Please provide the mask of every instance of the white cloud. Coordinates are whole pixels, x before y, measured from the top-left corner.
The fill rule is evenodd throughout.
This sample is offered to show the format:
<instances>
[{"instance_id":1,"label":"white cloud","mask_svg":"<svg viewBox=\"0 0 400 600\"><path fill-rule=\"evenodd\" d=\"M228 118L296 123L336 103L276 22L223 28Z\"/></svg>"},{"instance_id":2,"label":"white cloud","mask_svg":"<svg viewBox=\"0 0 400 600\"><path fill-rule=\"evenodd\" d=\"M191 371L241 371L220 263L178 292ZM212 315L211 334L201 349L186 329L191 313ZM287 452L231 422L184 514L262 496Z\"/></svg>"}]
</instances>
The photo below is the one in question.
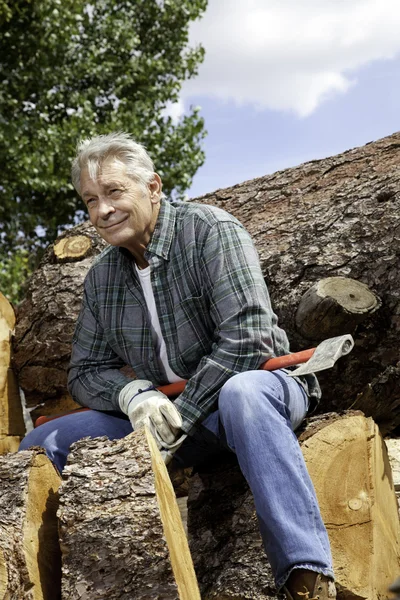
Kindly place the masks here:
<instances>
[{"instance_id":1,"label":"white cloud","mask_svg":"<svg viewBox=\"0 0 400 600\"><path fill-rule=\"evenodd\" d=\"M173 103L172 102L168 102L165 109L164 108L163 115L166 117L171 117L174 123L178 122L183 115L185 111L184 103L181 97L177 102Z\"/></svg>"},{"instance_id":2,"label":"white cloud","mask_svg":"<svg viewBox=\"0 0 400 600\"><path fill-rule=\"evenodd\" d=\"M206 57L197 77L184 85L182 97L189 102L191 96L210 96L226 101L233 101L239 105L250 104L258 108L292 111L301 116L309 116L328 96L345 92L356 83L355 74L357 69L375 60L393 58L400 50L400 2L396 0L210 0L204 18L192 24L190 38L192 44L202 43L206 50Z\"/></svg>"}]
</instances>

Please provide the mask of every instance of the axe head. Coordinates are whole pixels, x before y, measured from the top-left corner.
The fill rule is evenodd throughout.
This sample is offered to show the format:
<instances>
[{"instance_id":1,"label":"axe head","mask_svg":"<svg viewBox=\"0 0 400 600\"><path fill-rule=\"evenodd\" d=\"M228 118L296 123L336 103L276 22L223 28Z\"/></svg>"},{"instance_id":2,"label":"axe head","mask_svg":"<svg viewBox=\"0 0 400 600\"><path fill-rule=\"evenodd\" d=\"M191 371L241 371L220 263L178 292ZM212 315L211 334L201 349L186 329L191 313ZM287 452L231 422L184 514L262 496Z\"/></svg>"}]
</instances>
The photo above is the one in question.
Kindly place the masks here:
<instances>
[{"instance_id":1,"label":"axe head","mask_svg":"<svg viewBox=\"0 0 400 600\"><path fill-rule=\"evenodd\" d=\"M310 374L331 368L341 356L347 355L354 348L354 340L350 334L339 336L325 340L318 345L310 359L295 370L287 374L292 377Z\"/></svg>"}]
</instances>

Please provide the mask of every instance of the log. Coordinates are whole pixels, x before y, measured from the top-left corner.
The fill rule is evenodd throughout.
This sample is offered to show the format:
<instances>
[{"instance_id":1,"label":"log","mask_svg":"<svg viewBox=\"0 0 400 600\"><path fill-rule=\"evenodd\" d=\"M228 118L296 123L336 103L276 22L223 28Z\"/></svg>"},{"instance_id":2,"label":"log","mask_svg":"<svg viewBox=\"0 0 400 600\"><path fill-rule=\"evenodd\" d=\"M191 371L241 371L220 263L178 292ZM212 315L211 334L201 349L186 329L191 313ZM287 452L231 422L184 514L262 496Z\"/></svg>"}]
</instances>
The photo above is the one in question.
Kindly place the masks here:
<instances>
[{"instance_id":1,"label":"log","mask_svg":"<svg viewBox=\"0 0 400 600\"><path fill-rule=\"evenodd\" d=\"M397 367L389 366L376 376L357 396L352 405L352 409L357 410L362 410L366 416L374 416L379 425L382 435L386 435L400 427L400 362Z\"/></svg>"},{"instance_id":2,"label":"log","mask_svg":"<svg viewBox=\"0 0 400 600\"><path fill-rule=\"evenodd\" d=\"M317 495L330 540L340 600L383 600L388 598L387 588L400 571L400 526L392 476L385 445L377 427L371 418L366 418L359 412L349 411L343 415L331 414L310 419L299 440ZM188 529L192 554L203 600L234 600L248 598L277 598L269 565L264 555L251 494L237 465L232 464L232 457L227 463L204 469L193 477L188 500Z\"/></svg>"},{"instance_id":3,"label":"log","mask_svg":"<svg viewBox=\"0 0 400 600\"><path fill-rule=\"evenodd\" d=\"M369 290L368 286L350 278L342 277L330 277L321 280L314 284L302 297L298 306L295 318L296 328L304 338L316 341L321 341L327 338L355 332L357 326L381 306L380 300Z\"/></svg>"},{"instance_id":4,"label":"log","mask_svg":"<svg viewBox=\"0 0 400 600\"><path fill-rule=\"evenodd\" d=\"M50 246L45 253L41 267L31 277L26 297L17 309L17 323L14 342L14 363L20 385L25 394L26 403L29 408L39 407L34 415L34 419L42 414L56 414L60 409L60 404L71 409L79 407L68 394L66 372L70 357L72 337L81 302L83 281L94 257L106 247L106 243L99 237L90 223L86 223L64 233L55 244ZM46 402L52 407L49 411L45 406Z\"/></svg>"},{"instance_id":5,"label":"log","mask_svg":"<svg viewBox=\"0 0 400 600\"><path fill-rule=\"evenodd\" d=\"M63 261L68 262L72 260L81 260L87 256L90 252L92 247L92 242L90 237L86 235L73 235L75 236L64 237L58 240L54 245L54 254L58 261Z\"/></svg>"},{"instance_id":6,"label":"log","mask_svg":"<svg viewBox=\"0 0 400 600\"><path fill-rule=\"evenodd\" d=\"M151 435L142 430L123 439L110 442L107 438L85 439L74 444L63 474L65 479L60 490L60 535L62 551L62 596L71 600L122 599L153 600L200 600L196 579L186 537L173 491L165 465Z\"/></svg>"},{"instance_id":7,"label":"log","mask_svg":"<svg viewBox=\"0 0 400 600\"><path fill-rule=\"evenodd\" d=\"M381 600L389 597L387 590L400 571L400 527L397 503L387 449L378 428L371 418L365 418L362 414L338 419L330 419L312 434L313 426L309 425L308 432L300 436L303 454L316 491L322 514L330 539L338 587L343 596L350 593L353 600Z\"/></svg>"},{"instance_id":8,"label":"log","mask_svg":"<svg viewBox=\"0 0 400 600\"><path fill-rule=\"evenodd\" d=\"M330 370L319 374L324 397L319 408L320 413L350 408L359 393L387 368L396 366L399 359L398 344L400 325L399 255L400 251L400 173L398 167L400 160L400 132L391 136L336 156L308 163L203 196L195 201L221 207L235 215L251 233L259 252L261 264L280 323L288 333L293 352L309 347L310 341L297 329L295 320L296 310L304 294L322 279L333 277L349 278L367 286L370 292L381 299L383 305L356 326L355 336L356 344L352 353ZM66 373L74 324L79 310L83 278L94 257L104 246L88 223L69 230L67 236L90 236L92 250L82 259L58 260L50 246L41 265L31 278L25 298L18 310L15 344L15 361L29 408L44 403L49 405L66 393ZM390 423L393 407L400 394L399 383L391 388L386 411L371 415L378 422Z\"/></svg>"},{"instance_id":9,"label":"log","mask_svg":"<svg viewBox=\"0 0 400 600\"><path fill-rule=\"evenodd\" d=\"M0 479L1 483L0 510L1 533L0 540L0 598L12 600L58 600L61 581L61 565L56 514L58 503L58 490L60 477L42 450L34 449L0 457Z\"/></svg>"},{"instance_id":10,"label":"log","mask_svg":"<svg viewBox=\"0 0 400 600\"><path fill-rule=\"evenodd\" d=\"M11 342L11 338L15 325L15 315L12 307L5 296L0 293L0 454L10 451L18 444L25 431L25 425L24 423L18 385L15 374L11 366L12 355Z\"/></svg>"},{"instance_id":11,"label":"log","mask_svg":"<svg viewBox=\"0 0 400 600\"><path fill-rule=\"evenodd\" d=\"M2 435L0 438L0 455L1 455L13 452L17 452L21 440L21 436L16 436Z\"/></svg>"}]
</instances>

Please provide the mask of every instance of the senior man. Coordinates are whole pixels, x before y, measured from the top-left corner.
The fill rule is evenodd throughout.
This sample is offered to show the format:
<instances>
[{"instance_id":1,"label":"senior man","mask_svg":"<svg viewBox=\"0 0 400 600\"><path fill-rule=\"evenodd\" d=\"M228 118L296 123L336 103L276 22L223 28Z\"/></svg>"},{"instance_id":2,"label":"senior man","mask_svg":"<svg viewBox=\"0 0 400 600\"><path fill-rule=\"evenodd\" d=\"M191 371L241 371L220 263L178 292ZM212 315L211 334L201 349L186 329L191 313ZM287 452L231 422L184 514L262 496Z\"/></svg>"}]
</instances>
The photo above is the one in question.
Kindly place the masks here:
<instances>
[{"instance_id":1,"label":"senior man","mask_svg":"<svg viewBox=\"0 0 400 600\"><path fill-rule=\"evenodd\" d=\"M95 410L71 415L49 422L30 433L21 444L21 449L40 444L60 470L64 467L70 444L83 437L105 435L112 439L124 437L134 429L147 423L163 452L182 466L199 463L226 449L235 452L241 469L253 493L263 542L278 585L290 600L326 600L336 597L329 543L316 498L294 431L302 421L311 405L319 400L320 390L315 376L294 380L283 370L272 372L257 370L268 358L289 353L287 334L277 325L254 245L245 228L232 216L219 208L192 203L167 201L162 194L162 183L145 149L124 132L92 138L81 143L72 167L72 182L87 207L91 223L110 246L96 259L86 278L82 307L75 331L69 375L69 389L76 402ZM182 379L189 380L183 391L173 403L155 387ZM132 367L138 379L131 379L121 372L126 364Z\"/></svg>"}]
</instances>

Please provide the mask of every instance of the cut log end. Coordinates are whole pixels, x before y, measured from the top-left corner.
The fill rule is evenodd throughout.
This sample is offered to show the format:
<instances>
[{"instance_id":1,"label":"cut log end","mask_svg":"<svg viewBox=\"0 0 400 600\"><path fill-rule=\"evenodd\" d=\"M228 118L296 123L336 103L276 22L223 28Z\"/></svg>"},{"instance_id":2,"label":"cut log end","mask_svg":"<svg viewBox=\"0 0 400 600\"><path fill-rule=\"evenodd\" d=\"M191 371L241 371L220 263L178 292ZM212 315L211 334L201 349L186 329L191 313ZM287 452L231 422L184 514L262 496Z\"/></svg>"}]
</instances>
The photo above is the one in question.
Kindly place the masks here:
<instances>
[{"instance_id":1,"label":"cut log end","mask_svg":"<svg viewBox=\"0 0 400 600\"><path fill-rule=\"evenodd\" d=\"M302 449L311 478L315 487L323 519L329 533L338 588L344 598L354 598L366 600L386 599L388 586L397 576L400 569L400 529L397 504L386 447L375 423L361 415L338 419L322 428L302 443Z\"/></svg>"},{"instance_id":2,"label":"cut log end","mask_svg":"<svg viewBox=\"0 0 400 600\"><path fill-rule=\"evenodd\" d=\"M60 478L53 465L40 448L0 457L0 476L2 483L2 501L0 505L0 520L2 524L2 533L0 541L0 598L12 598L36 600L55 600L59 598L61 571L56 512L58 501L57 493L60 482Z\"/></svg>"},{"instance_id":3,"label":"cut log end","mask_svg":"<svg viewBox=\"0 0 400 600\"><path fill-rule=\"evenodd\" d=\"M82 235L63 238L56 242L53 249L54 254L59 261L80 260L86 256L92 247L90 238Z\"/></svg>"},{"instance_id":4,"label":"cut log end","mask_svg":"<svg viewBox=\"0 0 400 600\"><path fill-rule=\"evenodd\" d=\"M15 317L13 308L5 297L0 292L0 439L4 436L21 436L25 434L25 429L19 391L18 383L14 372L11 367L12 354L11 343L12 334L15 324Z\"/></svg>"},{"instance_id":5,"label":"cut log end","mask_svg":"<svg viewBox=\"0 0 400 600\"><path fill-rule=\"evenodd\" d=\"M353 333L358 324L380 307L380 300L365 284L349 278L341 277L330 277L319 281L310 288L301 299L296 314L295 320L297 329L305 339L321 340L325 338L349 333Z\"/></svg>"},{"instance_id":6,"label":"cut log end","mask_svg":"<svg viewBox=\"0 0 400 600\"><path fill-rule=\"evenodd\" d=\"M0 455L9 454L7 453L17 452L21 440L21 436L7 436L9 435L1 436L0 434Z\"/></svg>"},{"instance_id":7,"label":"cut log end","mask_svg":"<svg viewBox=\"0 0 400 600\"><path fill-rule=\"evenodd\" d=\"M5 320L9 329L13 330L15 326L15 321L16 321L14 309L6 297L0 292L0 317Z\"/></svg>"}]
</instances>

